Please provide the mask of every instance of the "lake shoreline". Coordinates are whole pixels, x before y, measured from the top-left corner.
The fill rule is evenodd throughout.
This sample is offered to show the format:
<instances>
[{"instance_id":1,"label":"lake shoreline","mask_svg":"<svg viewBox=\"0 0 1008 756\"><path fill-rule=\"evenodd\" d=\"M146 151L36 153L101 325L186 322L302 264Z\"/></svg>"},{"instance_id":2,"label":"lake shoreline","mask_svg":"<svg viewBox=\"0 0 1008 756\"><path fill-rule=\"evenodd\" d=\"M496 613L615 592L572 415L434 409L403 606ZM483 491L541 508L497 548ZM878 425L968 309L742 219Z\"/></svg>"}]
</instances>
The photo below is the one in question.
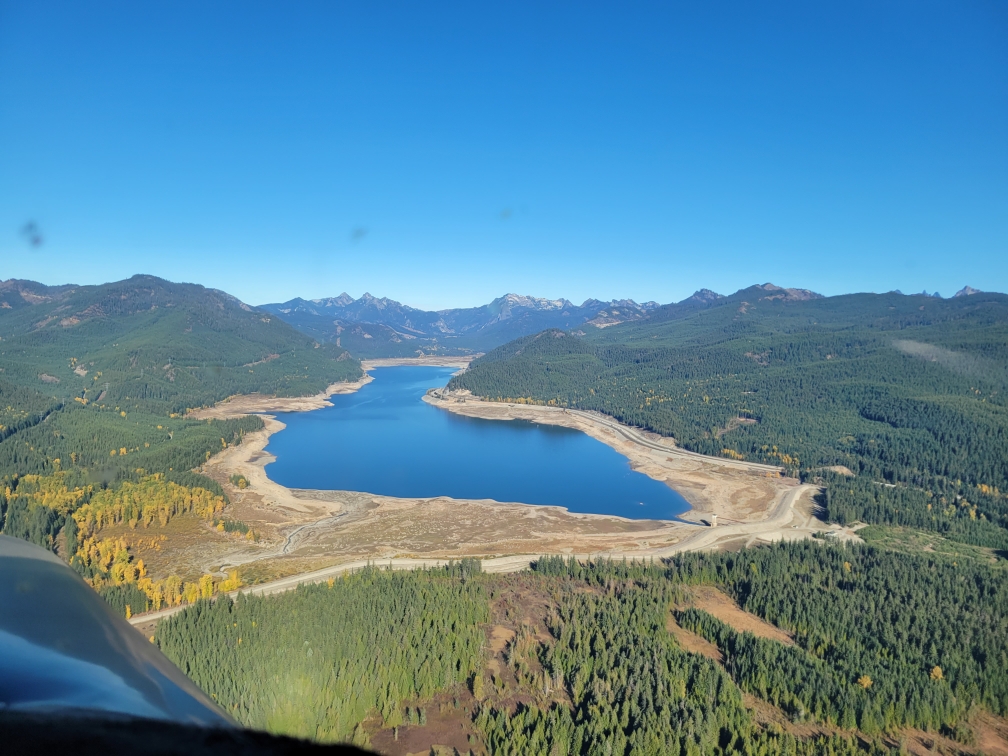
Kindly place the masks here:
<instances>
[{"instance_id":1,"label":"lake shoreline","mask_svg":"<svg viewBox=\"0 0 1008 756\"><path fill-rule=\"evenodd\" d=\"M672 482L691 507L676 520L636 520L612 515L570 512L562 506L448 498L399 498L360 492L287 488L270 480L264 468L274 458L265 449L271 435L286 427L273 412L309 411L331 405L328 396L356 392L372 379L368 374L358 381L334 385L318 395L296 399L280 399L258 396L235 397L198 413L204 417L227 417L255 413L263 417L265 429L246 436L243 443L213 456L199 471L222 484L231 499L230 516L246 521L265 536L260 544L245 543L204 555L208 566L255 566L256 581L358 559L494 557L518 554L602 554L642 558L671 554L696 542L698 548L718 548L739 541L741 531L767 534L750 538L793 538L801 534L777 528L782 516L790 522L798 481L746 472L721 461L658 444L660 451L635 444L604 423L604 415L592 423L566 417L560 408L521 407L469 399L445 410L493 419L522 419L571 427L591 435L628 459L634 469L664 483ZM705 528L712 513L737 527ZM250 484L241 491L229 482L232 474L244 475ZM441 367L464 367L469 360L447 357ZM396 365L437 364L429 357L422 362L395 360ZM368 369L393 365L365 360Z\"/></svg>"},{"instance_id":2,"label":"lake shoreline","mask_svg":"<svg viewBox=\"0 0 1008 756\"><path fill-rule=\"evenodd\" d=\"M523 405L486 400L464 392L431 389L421 398L429 405L460 415L491 420L521 420L565 427L582 432L605 444L626 458L633 469L669 486L685 499L690 508L672 519L646 520L663 523L708 524L711 513L730 521L746 521L765 513L790 485L777 474L778 467L705 456L679 449L672 440L648 433L645 447L631 436L643 433L605 415L539 405ZM476 355L459 357L384 358L360 361L365 373L360 380L332 384L324 391L310 397L280 398L254 394L231 397L212 407L189 413L197 419L234 417L249 414L261 414L265 424L264 430L245 438L244 446L251 442L256 448L255 488L271 493L269 498L283 506L299 510L304 508L289 492L296 490L307 492L317 489L294 489L272 481L265 473L265 466L276 458L265 450L270 436L287 427L273 413L304 412L331 406L330 396L357 392L373 380L368 370L387 367L416 366L467 368ZM738 486L725 486L724 481L711 479L703 470L711 467L763 477L768 481L777 478L785 485L762 491L757 501L739 501ZM556 509L572 517L589 517L631 522L645 521L611 514L575 513L560 505L502 502L490 499L452 499L461 502L487 502L493 505ZM353 493L407 502L426 501L424 497L392 497L361 491L340 492L318 489L318 494ZM664 445L658 455L668 455L663 465L656 458L651 444Z\"/></svg>"},{"instance_id":3,"label":"lake shoreline","mask_svg":"<svg viewBox=\"0 0 1008 756\"><path fill-rule=\"evenodd\" d=\"M335 382L317 394L299 397L279 397L256 393L236 395L226 398L213 406L193 410L187 413L185 417L199 420L210 419L227 419L253 414L260 414L310 411L332 406L329 398L335 395L355 393L372 381L373 377L365 371L361 378L356 381Z\"/></svg>"},{"instance_id":4,"label":"lake shoreline","mask_svg":"<svg viewBox=\"0 0 1008 756\"><path fill-rule=\"evenodd\" d=\"M764 481L771 484L756 509L767 509L779 496L778 491L792 487L798 481L782 477L780 468L774 466L706 456L681 449L670 439L622 424L614 418L598 413L549 406L492 401L472 396L468 391L454 392L442 389L428 391L423 398L424 402L439 409L468 417L502 421L516 420L565 427L582 432L605 444L626 458L633 469L667 485L685 498L691 508L677 516L679 520L696 523L712 514L735 521L750 519L754 512L751 505L743 511L730 503L739 504L739 483L751 488L756 481L740 479L740 475L760 479L759 488L766 488Z\"/></svg>"},{"instance_id":5,"label":"lake shoreline","mask_svg":"<svg viewBox=\"0 0 1008 756\"><path fill-rule=\"evenodd\" d=\"M511 505L553 506L573 516L587 514L633 521L676 522L692 505L665 482L632 470L625 455L580 430L520 422L505 423L461 418L442 412L423 401L426 392L443 390L455 367L418 366L369 368L375 379L363 392L333 399L337 406L315 413L292 413L276 417L288 426L284 432L272 438L264 451L274 456L265 469L272 482L294 489L361 492L407 500L446 498Z\"/></svg>"},{"instance_id":6,"label":"lake shoreline","mask_svg":"<svg viewBox=\"0 0 1008 756\"><path fill-rule=\"evenodd\" d=\"M275 416L282 413L307 412L333 406L329 397L355 393L375 379L366 371L379 368L407 366L441 367L465 369L479 355L456 357L383 358L360 361L365 374L358 381L334 383L318 394L305 397L274 397L258 394L234 395L211 407L192 411L187 416L196 419L226 419L252 414L262 416L264 429L245 436L242 446L251 452L255 462L254 467L233 471L246 476L251 488L268 493L270 499L279 505L299 511L305 510L301 498L290 494L294 491L327 495L342 493L354 493L403 502L429 501L433 498L503 507L551 508L572 517L611 519L629 523L650 522L668 524L692 523L685 517L698 508L682 493L690 508L673 519L633 518L610 514L572 512L565 506L553 504L532 504L527 502L456 498L447 496L427 497L395 497L364 491L341 491L337 489L304 489L285 486L269 479L264 467L275 460L275 456L265 450L271 436L285 429L287 425ZM219 465L232 456L223 451L211 458L210 462ZM606 438L596 438L621 454L626 455ZM430 403L426 394L422 400ZM574 426L567 426L577 430L583 430Z\"/></svg>"}]
</instances>

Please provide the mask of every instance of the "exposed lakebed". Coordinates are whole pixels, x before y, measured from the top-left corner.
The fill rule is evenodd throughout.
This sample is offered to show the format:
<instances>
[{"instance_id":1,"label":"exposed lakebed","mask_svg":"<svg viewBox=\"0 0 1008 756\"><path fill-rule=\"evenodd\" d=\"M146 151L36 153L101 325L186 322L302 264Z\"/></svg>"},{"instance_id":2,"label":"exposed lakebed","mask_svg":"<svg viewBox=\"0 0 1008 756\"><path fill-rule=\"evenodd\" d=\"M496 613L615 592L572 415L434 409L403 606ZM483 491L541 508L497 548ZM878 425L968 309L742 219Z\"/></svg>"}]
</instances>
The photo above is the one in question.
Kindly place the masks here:
<instances>
[{"instance_id":1,"label":"exposed lakebed","mask_svg":"<svg viewBox=\"0 0 1008 756\"><path fill-rule=\"evenodd\" d=\"M580 431L524 421L495 421L461 416L427 405L422 398L427 389L444 386L455 369L409 366L372 369L374 380L355 393L331 396L333 406L311 412L283 413L277 416L288 427L271 437L267 449L277 460L265 467L270 480L291 488L359 491L404 498L433 498L439 496L563 506L572 512L613 515L636 519L671 519L690 508L687 502L667 485L632 470L626 457Z\"/></svg>"}]
</instances>

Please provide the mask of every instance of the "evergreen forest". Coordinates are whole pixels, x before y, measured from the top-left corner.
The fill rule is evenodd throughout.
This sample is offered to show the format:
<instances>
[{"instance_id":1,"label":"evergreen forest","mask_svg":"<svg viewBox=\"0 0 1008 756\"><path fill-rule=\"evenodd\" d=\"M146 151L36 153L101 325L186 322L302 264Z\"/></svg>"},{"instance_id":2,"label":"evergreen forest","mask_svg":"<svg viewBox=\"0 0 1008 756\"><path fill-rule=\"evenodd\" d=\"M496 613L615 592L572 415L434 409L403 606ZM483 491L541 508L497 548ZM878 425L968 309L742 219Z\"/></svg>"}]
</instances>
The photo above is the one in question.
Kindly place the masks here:
<instances>
[{"instance_id":1,"label":"evergreen forest","mask_svg":"<svg viewBox=\"0 0 1008 756\"><path fill-rule=\"evenodd\" d=\"M602 412L625 423L673 438L680 446L700 453L777 464L788 474L822 482L827 489L823 502L834 521L905 525L938 531L956 540L1003 549L1008 545L1008 403L1008 295L976 294L946 300L925 296L859 294L826 298L767 285L751 287L728 297L700 296L654 311L648 319L600 329L552 330L506 344L475 361L467 372L452 379L449 387L497 401L524 402Z\"/></svg>"},{"instance_id":2,"label":"evergreen forest","mask_svg":"<svg viewBox=\"0 0 1008 756\"><path fill-rule=\"evenodd\" d=\"M202 532L255 542L259 535L229 509L225 489L200 471L208 459L264 427L259 416L198 421L190 412L236 394L309 395L362 376L358 359L220 291L141 276L107 285L48 287L21 280L0 283L0 530L56 552L125 617L152 609L182 608L157 626L152 641L239 723L277 733L401 752L445 741L447 752L486 754L875 754L918 749L977 752L993 717L1008 717L1008 296L978 293L948 300L895 293L825 298L766 285L722 297L705 292L619 325L543 331L492 350L451 381L450 388L494 400L600 412L704 454L769 463L820 488L821 517L844 524L865 523L863 544L845 545L823 538L723 553L691 553L648 563L544 556L520 574L490 575L473 558L435 569L396 573L374 567L274 596L225 595L242 585L240 575L152 574L134 551L137 542L156 544L176 518L197 521ZM757 635L696 601L708 589L779 634ZM243 491L250 480L234 474L229 483Z\"/></svg>"},{"instance_id":3,"label":"evergreen forest","mask_svg":"<svg viewBox=\"0 0 1008 756\"><path fill-rule=\"evenodd\" d=\"M401 574L374 569L276 596L196 604L158 626L155 643L245 725L320 739L370 743L387 731L421 725L416 712L432 710L439 691L442 708L455 709L473 752L494 754L861 753L900 749L905 732L922 731L965 746L975 743L978 711L1008 712L1008 571L989 560L961 563L940 557L902 555L869 546L805 542L716 554L688 554L663 562L584 562L556 557L542 557L528 574L497 576L452 567ZM745 610L790 634L793 646L741 632L690 604L692 588L715 586ZM684 648L669 629L671 622L708 641L722 653L722 662ZM538 595L543 603L540 623L499 602L517 586L516 595ZM510 623L517 630L498 657L490 642L496 622ZM780 722L767 722L755 713L768 706L780 713Z\"/></svg>"}]
</instances>

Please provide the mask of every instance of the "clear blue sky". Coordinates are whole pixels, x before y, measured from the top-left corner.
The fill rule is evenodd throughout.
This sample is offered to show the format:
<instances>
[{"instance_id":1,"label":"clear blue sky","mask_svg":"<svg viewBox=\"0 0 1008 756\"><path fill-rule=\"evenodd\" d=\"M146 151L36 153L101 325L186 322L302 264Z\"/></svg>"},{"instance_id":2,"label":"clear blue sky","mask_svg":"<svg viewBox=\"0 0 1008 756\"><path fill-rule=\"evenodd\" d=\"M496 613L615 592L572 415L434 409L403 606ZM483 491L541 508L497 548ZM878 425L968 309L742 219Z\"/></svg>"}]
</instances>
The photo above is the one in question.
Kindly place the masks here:
<instances>
[{"instance_id":1,"label":"clear blue sky","mask_svg":"<svg viewBox=\"0 0 1008 756\"><path fill-rule=\"evenodd\" d=\"M726 293L759 281L826 292L938 289L945 297L964 284L1008 292L1008 5L1003 2L871 2L496 3L63 3L0 0L0 277L94 284L143 272L220 287L251 303L366 291L429 308L480 304L507 291L549 296L678 300L703 286ZM34 221L42 243L34 247L24 226Z\"/></svg>"}]
</instances>

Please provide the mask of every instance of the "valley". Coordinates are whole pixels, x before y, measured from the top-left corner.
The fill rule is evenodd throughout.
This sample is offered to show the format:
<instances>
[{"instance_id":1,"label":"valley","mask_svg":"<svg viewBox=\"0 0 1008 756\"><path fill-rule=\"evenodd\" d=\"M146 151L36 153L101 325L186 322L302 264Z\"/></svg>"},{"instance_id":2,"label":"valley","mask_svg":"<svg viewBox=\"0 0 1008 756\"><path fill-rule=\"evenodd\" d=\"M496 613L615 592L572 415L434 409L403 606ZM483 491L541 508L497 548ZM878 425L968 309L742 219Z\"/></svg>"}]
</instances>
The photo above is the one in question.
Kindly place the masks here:
<instances>
[{"instance_id":1,"label":"valley","mask_svg":"<svg viewBox=\"0 0 1008 756\"><path fill-rule=\"evenodd\" d=\"M379 298L366 293L358 300L343 292L340 296L309 300L298 298L284 303L266 304L261 307L313 338L347 348L363 359L408 358L425 355L450 356L474 356L521 336L536 333L550 327L571 328L587 324L599 328L645 317L660 306L655 302L638 303L628 299L605 302L590 298L578 306L565 299L550 299L509 293L479 307L424 311L384 297Z\"/></svg>"},{"instance_id":2,"label":"valley","mask_svg":"<svg viewBox=\"0 0 1008 756\"><path fill-rule=\"evenodd\" d=\"M1002 461L1004 296L974 292L949 300L891 295L852 299L763 285L725 297L706 292L617 324L597 314L565 331L552 327L473 354L388 354L368 360L218 292L143 277L94 289L5 282L0 313L0 391L7 403L0 440L3 530L54 551L243 724L324 741L349 740L388 753L437 752L510 753L517 742L537 750L652 740L711 752L726 744L773 753L1008 752L1002 647L1006 484ZM417 485L483 483L486 491L532 490L534 497L393 493L381 476L401 467ZM290 606L328 627L372 628L377 617L410 639L397 647L380 625L354 648L285 621ZM352 693L338 668L302 663L304 645L338 659L341 671L379 659L383 669ZM371 477L351 486L278 483L330 479L338 463L355 476L374 462ZM522 449L513 479L489 474L511 460L493 449ZM622 651L616 659L585 646L585 632ZM413 375L407 397L387 393L392 376ZM690 506L662 517L659 491ZM634 489L628 502L610 463L615 457ZM458 447L426 433L459 425ZM969 632L953 638L931 620L939 615ZM893 616L873 614L875 595L890 595ZM482 445L500 430L522 432L500 447ZM642 654L689 673L654 673ZM226 653L208 640L241 629ZM278 680L278 696L259 685L263 674ZM620 682L628 675L648 683L632 692ZM398 601L413 602L417 615L397 615ZM282 434L316 428L299 443ZM893 627L913 627L893 646ZM405 406L424 423L395 414ZM669 695L674 709L654 708Z\"/></svg>"},{"instance_id":3,"label":"valley","mask_svg":"<svg viewBox=\"0 0 1008 756\"><path fill-rule=\"evenodd\" d=\"M202 571L224 574L237 567L245 579L270 590L277 577L288 587L301 571L307 583L371 561L412 566L422 559L431 564L467 557L482 557L488 570L498 563L522 570L539 554L621 557L645 559L660 558L685 550L726 548L811 537L813 533L829 531L840 540L859 540L853 530L827 525L815 516L814 496L818 489L781 476L779 467L709 457L684 451L652 434L644 434L603 416L553 408L486 402L434 389L423 400L446 411L504 422L517 419L567 427L589 434L629 459L633 468L682 492L694 507L680 517L686 522L642 520L578 514L556 507L449 498L400 498L353 491L291 489L271 481L264 468L274 457L264 450L271 435L285 426L271 413L315 410L324 403L319 396L312 400L236 397L193 414L198 418L229 419L252 412L264 414L264 429L246 437L242 444L215 455L199 471L222 485L232 501L229 515L252 526L261 536L260 543L210 544L197 556ZM351 392L367 384L367 376L358 383L333 386L329 394ZM235 475L249 482L240 490L230 482ZM388 364L364 361L365 370ZM712 514L718 516L718 527L710 527ZM437 358L424 358L421 364L432 364Z\"/></svg>"}]
</instances>

